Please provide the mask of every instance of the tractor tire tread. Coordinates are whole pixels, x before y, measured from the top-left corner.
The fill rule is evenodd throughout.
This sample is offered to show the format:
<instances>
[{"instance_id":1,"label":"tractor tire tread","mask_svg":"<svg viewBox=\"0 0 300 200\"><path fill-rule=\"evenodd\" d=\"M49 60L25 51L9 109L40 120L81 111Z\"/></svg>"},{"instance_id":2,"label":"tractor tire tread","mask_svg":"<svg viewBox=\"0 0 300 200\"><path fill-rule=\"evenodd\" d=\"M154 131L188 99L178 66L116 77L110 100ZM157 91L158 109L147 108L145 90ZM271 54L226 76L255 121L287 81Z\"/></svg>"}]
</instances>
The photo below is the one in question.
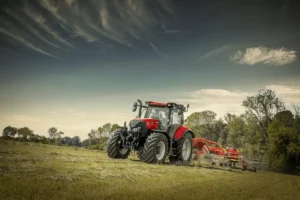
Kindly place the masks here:
<instances>
[{"instance_id":1,"label":"tractor tire tread","mask_svg":"<svg viewBox=\"0 0 300 200\"><path fill-rule=\"evenodd\" d=\"M122 134L118 131L116 131L108 141L107 146L107 153L110 158L120 159L124 159L128 158L128 157L130 153L130 149L124 154L120 153L118 145L118 141L119 141L121 136L119 135Z\"/></svg>"},{"instance_id":2,"label":"tractor tire tread","mask_svg":"<svg viewBox=\"0 0 300 200\"><path fill-rule=\"evenodd\" d=\"M146 140L146 142L144 146L143 153L144 162L152 164L156 163L161 164L162 164L165 162L165 158L167 154L168 150L168 141L165 135L164 135L160 133L152 133ZM156 157L156 149L157 143L160 141L164 141L166 145L165 147L166 149L166 154L162 160L157 160Z\"/></svg>"}]
</instances>

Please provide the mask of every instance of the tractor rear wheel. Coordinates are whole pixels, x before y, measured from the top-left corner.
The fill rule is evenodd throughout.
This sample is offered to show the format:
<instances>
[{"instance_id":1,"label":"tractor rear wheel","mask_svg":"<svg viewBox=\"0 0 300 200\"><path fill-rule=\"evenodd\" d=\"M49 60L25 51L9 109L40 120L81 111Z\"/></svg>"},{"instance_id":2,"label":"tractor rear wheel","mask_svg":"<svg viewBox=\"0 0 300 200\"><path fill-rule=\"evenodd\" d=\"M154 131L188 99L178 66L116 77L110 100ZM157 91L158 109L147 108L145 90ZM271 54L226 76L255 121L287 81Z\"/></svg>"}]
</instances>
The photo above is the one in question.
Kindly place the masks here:
<instances>
[{"instance_id":1,"label":"tractor rear wheel","mask_svg":"<svg viewBox=\"0 0 300 200\"><path fill-rule=\"evenodd\" d=\"M113 134L113 136L108 140L107 147L107 153L110 158L121 159L126 159L129 155L131 150L123 146L123 142L121 138L120 132L118 131Z\"/></svg>"},{"instance_id":2,"label":"tractor rear wheel","mask_svg":"<svg viewBox=\"0 0 300 200\"><path fill-rule=\"evenodd\" d=\"M167 155L168 151L168 142L167 138L164 134L160 133L153 133L148 137L144 146L143 155L142 157L144 162L153 164L155 163L159 164L163 164Z\"/></svg>"},{"instance_id":3,"label":"tractor rear wheel","mask_svg":"<svg viewBox=\"0 0 300 200\"><path fill-rule=\"evenodd\" d=\"M190 161L192 157L193 146L192 142L192 138L191 134L185 134L182 138L182 139L178 141L176 149L176 154L172 156L169 157L171 163L182 165L189 165Z\"/></svg>"}]
</instances>

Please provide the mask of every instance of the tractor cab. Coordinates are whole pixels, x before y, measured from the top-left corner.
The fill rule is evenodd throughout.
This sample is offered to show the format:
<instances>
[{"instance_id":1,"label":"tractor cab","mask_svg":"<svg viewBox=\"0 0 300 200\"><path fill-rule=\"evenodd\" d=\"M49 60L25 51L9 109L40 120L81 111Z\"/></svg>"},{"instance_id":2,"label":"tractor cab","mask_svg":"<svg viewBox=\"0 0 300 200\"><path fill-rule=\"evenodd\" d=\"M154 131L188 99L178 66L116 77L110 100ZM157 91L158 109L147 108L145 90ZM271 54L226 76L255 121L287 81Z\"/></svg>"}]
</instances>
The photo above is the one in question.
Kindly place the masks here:
<instances>
[{"instance_id":1,"label":"tractor cab","mask_svg":"<svg viewBox=\"0 0 300 200\"><path fill-rule=\"evenodd\" d=\"M165 103L149 101L146 101L146 105L142 105L142 104L139 99L138 102L134 102L133 107L133 109L134 113L137 109L138 106L139 108L139 112L137 118L138 119L143 121L147 124L145 125L152 130L163 131L169 134L174 135L175 131L181 126L184 124L184 117L183 113L188 111L189 105L189 103L186 108L184 105L178 104L171 102Z\"/></svg>"}]
</instances>

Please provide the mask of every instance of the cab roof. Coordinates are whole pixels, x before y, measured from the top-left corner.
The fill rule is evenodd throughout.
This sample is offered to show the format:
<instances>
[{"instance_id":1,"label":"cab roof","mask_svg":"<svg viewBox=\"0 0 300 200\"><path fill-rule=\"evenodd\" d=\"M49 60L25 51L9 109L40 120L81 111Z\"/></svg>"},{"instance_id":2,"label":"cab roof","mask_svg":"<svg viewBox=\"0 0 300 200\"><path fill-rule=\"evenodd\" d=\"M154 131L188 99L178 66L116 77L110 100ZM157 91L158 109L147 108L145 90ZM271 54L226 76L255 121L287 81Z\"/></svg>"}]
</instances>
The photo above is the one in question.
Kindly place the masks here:
<instances>
[{"instance_id":1,"label":"cab roof","mask_svg":"<svg viewBox=\"0 0 300 200\"><path fill-rule=\"evenodd\" d=\"M147 101L146 100L146 104L148 104L150 106L163 107L167 107L168 104L172 104L177 107L177 106L181 106L180 105L173 102L162 103L162 102Z\"/></svg>"}]
</instances>

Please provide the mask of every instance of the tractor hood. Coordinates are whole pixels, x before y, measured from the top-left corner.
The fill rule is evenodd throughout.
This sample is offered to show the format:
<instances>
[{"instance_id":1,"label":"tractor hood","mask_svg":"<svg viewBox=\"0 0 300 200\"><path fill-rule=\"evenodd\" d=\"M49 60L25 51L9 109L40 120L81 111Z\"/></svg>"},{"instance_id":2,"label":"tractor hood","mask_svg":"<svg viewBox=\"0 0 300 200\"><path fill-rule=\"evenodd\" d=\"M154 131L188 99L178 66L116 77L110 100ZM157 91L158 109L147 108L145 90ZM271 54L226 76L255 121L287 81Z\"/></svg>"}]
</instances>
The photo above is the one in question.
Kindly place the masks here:
<instances>
[{"instance_id":1,"label":"tractor hood","mask_svg":"<svg viewBox=\"0 0 300 200\"><path fill-rule=\"evenodd\" d=\"M154 130L158 129L160 122L158 119L146 118L138 118L131 120L134 121L141 121L145 123L147 128L147 129Z\"/></svg>"}]
</instances>

